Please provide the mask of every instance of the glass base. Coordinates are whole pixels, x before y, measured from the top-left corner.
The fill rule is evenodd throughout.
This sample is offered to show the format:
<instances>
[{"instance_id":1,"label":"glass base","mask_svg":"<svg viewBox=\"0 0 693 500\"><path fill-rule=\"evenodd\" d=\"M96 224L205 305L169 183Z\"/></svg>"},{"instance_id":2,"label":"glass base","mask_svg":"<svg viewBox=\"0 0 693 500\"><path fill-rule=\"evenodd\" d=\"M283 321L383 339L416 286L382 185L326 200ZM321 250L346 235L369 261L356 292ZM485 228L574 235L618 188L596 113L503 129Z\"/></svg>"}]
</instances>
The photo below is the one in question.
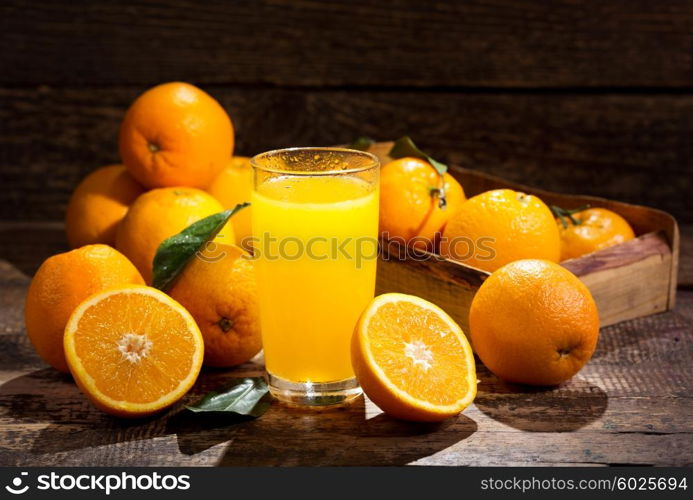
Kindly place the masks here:
<instances>
[{"instance_id":1,"label":"glass base","mask_svg":"<svg viewBox=\"0 0 693 500\"><path fill-rule=\"evenodd\" d=\"M275 376L267 372L270 393L280 401L291 406L317 409L338 407L348 404L363 393L355 378L332 382L321 383L301 382L293 382Z\"/></svg>"}]
</instances>

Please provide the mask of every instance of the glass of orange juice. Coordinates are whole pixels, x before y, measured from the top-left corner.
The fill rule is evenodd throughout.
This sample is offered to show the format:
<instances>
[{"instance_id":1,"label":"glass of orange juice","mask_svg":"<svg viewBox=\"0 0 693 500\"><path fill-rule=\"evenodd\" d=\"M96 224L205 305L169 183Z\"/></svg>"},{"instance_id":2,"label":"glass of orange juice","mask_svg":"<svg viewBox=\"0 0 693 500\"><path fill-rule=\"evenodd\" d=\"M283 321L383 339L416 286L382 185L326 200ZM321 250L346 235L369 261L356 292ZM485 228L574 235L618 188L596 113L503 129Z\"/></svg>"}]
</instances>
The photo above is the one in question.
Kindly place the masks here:
<instances>
[{"instance_id":1,"label":"glass of orange juice","mask_svg":"<svg viewBox=\"0 0 693 500\"><path fill-rule=\"evenodd\" d=\"M291 148L263 153L253 158L254 188L252 195L252 226L264 353L270 391L279 400L298 406L320 406L341 405L357 397L361 392L350 363L350 339L359 316L374 295L378 246L379 162L371 153L339 148Z\"/></svg>"}]
</instances>

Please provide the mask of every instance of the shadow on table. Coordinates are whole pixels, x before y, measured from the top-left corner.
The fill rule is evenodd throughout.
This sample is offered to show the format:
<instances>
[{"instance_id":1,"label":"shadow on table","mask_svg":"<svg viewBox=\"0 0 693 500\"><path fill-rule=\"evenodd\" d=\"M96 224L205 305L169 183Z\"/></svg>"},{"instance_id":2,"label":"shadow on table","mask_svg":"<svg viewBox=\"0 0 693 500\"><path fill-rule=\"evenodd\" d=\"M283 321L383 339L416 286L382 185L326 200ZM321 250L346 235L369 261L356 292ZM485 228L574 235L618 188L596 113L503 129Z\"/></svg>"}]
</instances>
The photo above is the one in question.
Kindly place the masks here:
<instances>
[{"instance_id":1,"label":"shadow on table","mask_svg":"<svg viewBox=\"0 0 693 500\"><path fill-rule=\"evenodd\" d=\"M243 422L239 420L208 418L197 419L193 424L183 417L189 413L184 411L182 402L163 414L132 420L114 418L94 408L79 390L69 375L60 373L51 368L45 368L11 379L0 386L0 415L27 424L45 423L49 424L32 436L27 427L26 452L33 454L47 454L72 451L133 441L145 440L170 435L177 435L181 453L192 454L229 440L235 430L234 424ZM228 372L203 373L193 392L186 397L185 402L191 401L220 384L220 379L228 377Z\"/></svg>"},{"instance_id":2,"label":"shadow on table","mask_svg":"<svg viewBox=\"0 0 693 500\"><path fill-rule=\"evenodd\" d=\"M443 450L471 436L477 429L476 422L462 415L438 424L425 424L400 421L381 414L366 420L364 401L362 397L348 407L327 412L314 412L289 408L276 404L263 417L240 428L220 462L220 466L253 465L301 466L322 465L404 465Z\"/></svg>"},{"instance_id":3,"label":"shadow on table","mask_svg":"<svg viewBox=\"0 0 693 500\"><path fill-rule=\"evenodd\" d=\"M154 419L126 420L117 420L95 409L80 392L69 375L60 373L50 367L23 375L5 382L0 388L0 399L3 415L24 424L48 423L33 439L27 436L26 451L33 454L47 454L119 443L136 439L143 439L157 434ZM146 428L147 432L137 431Z\"/></svg>"},{"instance_id":4,"label":"shadow on table","mask_svg":"<svg viewBox=\"0 0 693 500\"><path fill-rule=\"evenodd\" d=\"M480 364L477 364L479 382L477 396L475 400L476 407L491 418L517 429L533 432L565 432L577 430L600 418L604 413L608 405L608 396L602 389L576 376L571 380L557 387L535 387L504 383Z\"/></svg>"},{"instance_id":5,"label":"shadow on table","mask_svg":"<svg viewBox=\"0 0 693 500\"><path fill-rule=\"evenodd\" d=\"M175 435L179 452L191 457L219 444L230 442L218 465L402 465L433 454L464 440L476 431L476 422L462 415L439 424L414 424L393 419L381 414L367 420L362 397L345 409L316 413L288 408L275 403L262 418L252 420L243 417L192 413L183 410L181 404L163 414L143 419L127 420L113 418L94 408L79 391L70 377L47 367L12 379L0 386L0 415L25 424L49 424L34 433L27 427L25 442L20 444L18 452L36 455L75 451ZM220 384L225 379L238 373L211 371L202 374L192 393L187 396L185 402L193 401ZM157 453L170 457L171 447L162 442L137 449L148 456L132 456L133 464L149 464L158 461Z\"/></svg>"}]
</instances>

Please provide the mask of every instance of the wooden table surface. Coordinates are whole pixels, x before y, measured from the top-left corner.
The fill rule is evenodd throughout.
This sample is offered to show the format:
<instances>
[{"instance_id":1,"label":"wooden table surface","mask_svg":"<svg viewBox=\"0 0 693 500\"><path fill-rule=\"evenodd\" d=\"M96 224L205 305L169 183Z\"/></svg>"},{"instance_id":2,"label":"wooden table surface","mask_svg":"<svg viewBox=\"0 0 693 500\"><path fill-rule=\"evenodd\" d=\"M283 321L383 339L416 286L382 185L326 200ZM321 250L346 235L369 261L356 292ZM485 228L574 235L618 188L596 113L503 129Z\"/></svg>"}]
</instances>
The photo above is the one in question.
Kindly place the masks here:
<instances>
[{"instance_id":1,"label":"wooden table surface","mask_svg":"<svg viewBox=\"0 0 693 500\"><path fill-rule=\"evenodd\" d=\"M475 403L459 416L436 426L400 422L383 415L368 399L360 399L348 409L320 413L302 412L275 404L258 420L238 422L190 414L178 405L162 415L138 421L116 420L93 408L80 393L70 378L46 366L35 354L25 334L23 324L23 300L32 273L46 256L64 249L61 225L20 223L0 227L0 465L141 465L162 466L185 465L588 465L693 465L693 262L692 227L684 227L677 307L673 311L604 328L594 357L575 378L555 389L534 389L504 384L478 363L480 385ZM191 401L231 377L262 373L262 364L249 363L233 370L203 370L198 382L184 401Z\"/></svg>"}]
</instances>

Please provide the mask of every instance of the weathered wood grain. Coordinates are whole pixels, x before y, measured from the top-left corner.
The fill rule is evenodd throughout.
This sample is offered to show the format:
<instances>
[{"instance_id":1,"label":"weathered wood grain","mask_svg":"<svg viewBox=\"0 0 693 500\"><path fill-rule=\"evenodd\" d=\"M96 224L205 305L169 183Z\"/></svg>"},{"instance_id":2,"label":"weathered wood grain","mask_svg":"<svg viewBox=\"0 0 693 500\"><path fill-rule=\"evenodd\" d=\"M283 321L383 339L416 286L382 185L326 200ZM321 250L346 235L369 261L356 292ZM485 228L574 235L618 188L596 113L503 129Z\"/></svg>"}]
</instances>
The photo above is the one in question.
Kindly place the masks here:
<instances>
[{"instance_id":1,"label":"weathered wood grain","mask_svg":"<svg viewBox=\"0 0 693 500\"><path fill-rule=\"evenodd\" d=\"M478 362L479 390L475 403L459 417L439 425L421 425L399 422L384 415L365 398L344 410L318 414L288 409L276 404L258 421L231 421L186 414L179 405L160 416L131 422L113 419L94 409L81 395L70 378L47 367L36 357L23 331L22 302L30 278L10 264L0 260L0 465L407 465L605 465L610 464L693 465L693 292L680 290L676 310L603 328L594 358L573 380L556 388L530 388L502 383ZM233 370L205 370L185 402L191 401L231 377L261 373L261 364L249 363ZM41 258L46 249L25 245L25 253ZM8 247L4 232L0 230L0 255L4 255ZM47 246L62 244L55 234L43 238ZM27 237L15 226L12 234L15 242ZM26 254L22 259L28 269L37 267Z\"/></svg>"},{"instance_id":2,"label":"weathered wood grain","mask_svg":"<svg viewBox=\"0 0 693 500\"><path fill-rule=\"evenodd\" d=\"M688 256L693 256L693 226L689 225L685 225L680 228L680 251L679 274L678 284L680 288L693 289L693 258Z\"/></svg>"},{"instance_id":3,"label":"weathered wood grain","mask_svg":"<svg viewBox=\"0 0 693 500\"><path fill-rule=\"evenodd\" d=\"M95 2L84 0L66 2L6 0L0 5L0 44L7 49L0 54L0 84L58 84L79 85L150 84L173 79L185 79L206 84L229 83L305 86L371 85L456 87L463 86L521 87L634 86L689 87L693 78L693 6L685 0L552 1L444 2L422 2L414 0L353 2L292 0L224 2L166 1Z\"/></svg>"},{"instance_id":4,"label":"weathered wood grain","mask_svg":"<svg viewBox=\"0 0 693 500\"><path fill-rule=\"evenodd\" d=\"M209 89L229 111L237 127L238 153L247 155L277 147L345 143L362 134L386 140L410 133L419 145L440 159L528 185L560 192L590 194L665 209L684 222L693 222L693 215L683 194L692 190L691 163L693 151L693 96L651 95L502 94L466 94L432 91L381 91L249 89L222 86ZM119 124L128 105L145 87L89 88L55 89L46 86L33 89L0 89L0 220L60 220L72 189L86 173L99 166L118 160L117 137Z\"/></svg>"},{"instance_id":5,"label":"weathered wood grain","mask_svg":"<svg viewBox=\"0 0 693 500\"><path fill-rule=\"evenodd\" d=\"M673 307L674 302L675 284L670 281L676 274L672 269L673 264L672 250L661 233L650 233L625 244L620 248L615 247L604 253L597 252L588 256L561 264L576 274L587 286L600 308L600 324L609 325L628 319L661 312ZM632 262L626 262L628 258L638 259Z\"/></svg>"},{"instance_id":6,"label":"weathered wood grain","mask_svg":"<svg viewBox=\"0 0 693 500\"><path fill-rule=\"evenodd\" d=\"M0 258L11 264L13 270L23 273L27 276L32 276L44 260L52 255L69 250L65 234L65 228L62 222L5 222L0 222Z\"/></svg>"},{"instance_id":7,"label":"weathered wood grain","mask_svg":"<svg viewBox=\"0 0 693 500\"><path fill-rule=\"evenodd\" d=\"M0 386L0 401L5 410L0 420L4 438L0 444L0 461L4 464L111 464L334 465L394 465L415 462L427 464L450 464L565 463L683 463L690 458L692 425L690 419L690 369L671 381L661 377L640 380L633 375L645 375L644 370L612 370L613 360L607 363L609 344L596 355L594 363L605 369L590 375L588 368L568 384L554 390L536 390L503 384L480 366L480 391L475 404L460 417L440 425L420 425L397 422L381 414L368 400L360 400L346 410L316 414L275 406L259 420L238 423L180 413L180 406L162 417L133 422L118 421L93 410L68 378L48 368L35 370L24 376L15 376ZM221 382L227 376L257 374L259 366L247 365L233 372L205 372L187 402ZM660 351L671 350L667 342L652 335L642 341L650 346L637 356L642 363ZM691 353L687 351L672 368L679 367Z\"/></svg>"}]
</instances>

